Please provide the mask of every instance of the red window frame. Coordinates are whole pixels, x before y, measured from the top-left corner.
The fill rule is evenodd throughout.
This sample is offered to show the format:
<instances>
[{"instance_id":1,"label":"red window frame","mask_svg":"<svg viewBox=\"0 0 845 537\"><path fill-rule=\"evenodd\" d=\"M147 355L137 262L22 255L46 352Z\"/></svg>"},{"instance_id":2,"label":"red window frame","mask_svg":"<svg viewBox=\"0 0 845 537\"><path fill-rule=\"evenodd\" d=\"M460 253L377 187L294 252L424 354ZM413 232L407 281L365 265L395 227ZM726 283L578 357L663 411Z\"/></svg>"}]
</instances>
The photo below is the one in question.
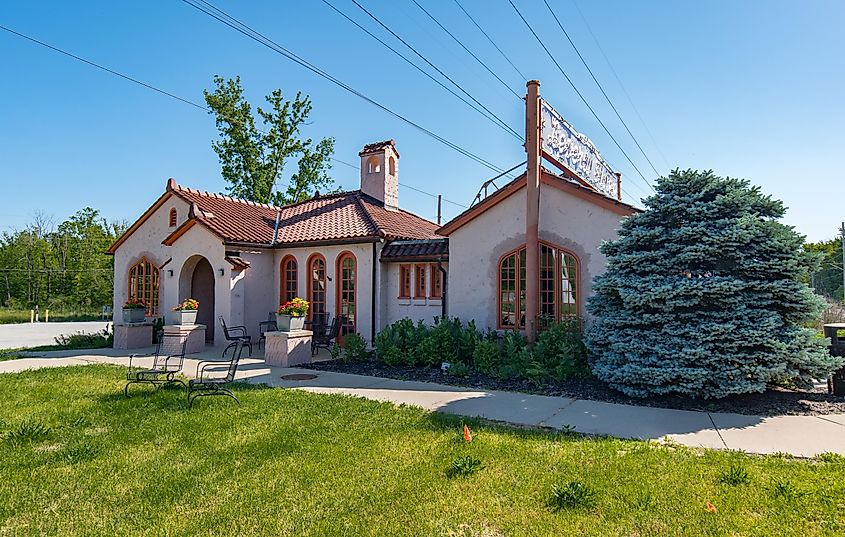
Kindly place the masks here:
<instances>
[{"instance_id":1,"label":"red window frame","mask_svg":"<svg viewBox=\"0 0 845 537\"><path fill-rule=\"evenodd\" d=\"M417 264L414 268L414 298L420 299L422 298L426 298L427 294L427 266L423 264Z\"/></svg>"},{"instance_id":2,"label":"red window frame","mask_svg":"<svg viewBox=\"0 0 845 537\"><path fill-rule=\"evenodd\" d=\"M357 277L357 260L353 253L349 252L344 252L337 258L337 268L336 275L337 279L336 290L336 314L338 317L343 315L347 317L347 322L341 325L340 336L356 332L357 319L356 319Z\"/></svg>"},{"instance_id":3,"label":"red window frame","mask_svg":"<svg viewBox=\"0 0 845 537\"><path fill-rule=\"evenodd\" d=\"M280 264L280 303L284 303L289 301L298 296L298 266L296 258L291 255L286 255L282 260Z\"/></svg>"},{"instance_id":4,"label":"red window frame","mask_svg":"<svg viewBox=\"0 0 845 537\"><path fill-rule=\"evenodd\" d=\"M431 289L430 298L442 298L442 292L443 274L439 268L436 264L430 265L431 277Z\"/></svg>"},{"instance_id":5,"label":"red window frame","mask_svg":"<svg viewBox=\"0 0 845 537\"><path fill-rule=\"evenodd\" d=\"M160 269L151 261L147 257L142 257L128 269L128 283L127 290L129 299L141 300L147 305L146 316L156 316L159 312L160 294Z\"/></svg>"},{"instance_id":6,"label":"red window frame","mask_svg":"<svg viewBox=\"0 0 845 537\"><path fill-rule=\"evenodd\" d=\"M399 294L398 298L406 299L411 297L411 265L400 265L399 276Z\"/></svg>"},{"instance_id":7,"label":"red window frame","mask_svg":"<svg viewBox=\"0 0 845 537\"><path fill-rule=\"evenodd\" d=\"M312 254L309 258L307 264L308 269L307 282L307 298L309 305L308 319L313 321L315 313L323 316L323 322L327 313L326 262L325 257L320 254Z\"/></svg>"}]
</instances>

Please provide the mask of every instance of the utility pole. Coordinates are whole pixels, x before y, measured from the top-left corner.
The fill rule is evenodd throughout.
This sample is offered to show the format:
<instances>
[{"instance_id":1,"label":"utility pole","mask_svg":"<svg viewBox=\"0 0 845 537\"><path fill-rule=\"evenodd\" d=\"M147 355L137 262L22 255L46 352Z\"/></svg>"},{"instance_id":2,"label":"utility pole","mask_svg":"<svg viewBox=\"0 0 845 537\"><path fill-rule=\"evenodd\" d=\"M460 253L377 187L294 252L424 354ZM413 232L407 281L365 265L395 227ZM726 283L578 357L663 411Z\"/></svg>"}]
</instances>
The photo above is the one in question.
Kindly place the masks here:
<instances>
[{"instance_id":1,"label":"utility pole","mask_svg":"<svg viewBox=\"0 0 845 537\"><path fill-rule=\"evenodd\" d=\"M442 205L442 195L438 194L437 199L437 223L439 227L441 225Z\"/></svg>"},{"instance_id":2,"label":"utility pole","mask_svg":"<svg viewBox=\"0 0 845 537\"><path fill-rule=\"evenodd\" d=\"M537 335L537 322L539 315L539 201L540 179L541 126L540 115L540 81L532 80L527 83L526 108L526 134L527 170L526 177L527 185L526 196L527 200L526 215L526 261L525 266L526 278L525 301L525 327L528 343L534 343Z\"/></svg>"},{"instance_id":3,"label":"utility pole","mask_svg":"<svg viewBox=\"0 0 845 537\"><path fill-rule=\"evenodd\" d=\"M843 254L842 258L843 264L843 303L845 303L845 222L842 222L842 225L840 229L841 238L841 242L843 250Z\"/></svg>"}]
</instances>

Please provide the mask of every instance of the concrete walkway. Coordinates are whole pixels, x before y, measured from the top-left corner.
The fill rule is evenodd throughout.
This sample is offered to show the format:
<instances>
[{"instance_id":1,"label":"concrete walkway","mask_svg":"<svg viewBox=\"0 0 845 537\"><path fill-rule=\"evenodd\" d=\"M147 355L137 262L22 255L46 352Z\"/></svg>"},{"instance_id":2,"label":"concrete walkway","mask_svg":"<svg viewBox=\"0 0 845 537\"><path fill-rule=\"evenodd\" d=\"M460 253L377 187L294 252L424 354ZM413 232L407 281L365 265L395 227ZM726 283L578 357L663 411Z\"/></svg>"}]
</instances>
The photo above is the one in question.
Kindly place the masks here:
<instances>
[{"instance_id":1,"label":"concrete walkway","mask_svg":"<svg viewBox=\"0 0 845 537\"><path fill-rule=\"evenodd\" d=\"M644 407L510 392L477 390L432 383L406 381L297 368L267 367L260 356L242 360L237 377L249 382L318 393L345 394L381 401L418 406L427 410L525 425L557 429L570 428L577 432L647 440L670 440L687 446L738 450L760 454L785 453L808 458L828 451L845 455L845 415L764 417L724 413L713 413ZM128 357L123 350L102 349L95 351L71 351L46 353L41 357L0 362L0 373L11 373L31 369L101 363L127 365ZM189 375L195 371L197 359L220 359L220 349L210 349L186 360L184 371ZM310 380L286 380L281 377L293 374L317 375Z\"/></svg>"}]
</instances>

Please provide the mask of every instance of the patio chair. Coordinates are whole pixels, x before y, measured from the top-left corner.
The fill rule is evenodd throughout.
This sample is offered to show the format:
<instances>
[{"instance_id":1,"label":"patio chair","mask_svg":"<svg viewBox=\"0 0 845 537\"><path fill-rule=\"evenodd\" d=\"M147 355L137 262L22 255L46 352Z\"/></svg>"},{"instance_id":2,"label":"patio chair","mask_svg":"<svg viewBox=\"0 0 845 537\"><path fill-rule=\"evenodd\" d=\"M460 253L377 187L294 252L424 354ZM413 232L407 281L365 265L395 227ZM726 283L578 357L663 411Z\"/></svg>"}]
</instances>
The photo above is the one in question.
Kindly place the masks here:
<instances>
[{"instance_id":1,"label":"patio chair","mask_svg":"<svg viewBox=\"0 0 845 537\"><path fill-rule=\"evenodd\" d=\"M248 334L245 326L236 326L228 327L222 315L219 317L219 321L223 330L224 336L228 344L223 350L222 357L225 358L227 351L231 348L235 348L238 342L243 342L244 346L248 347L250 357L252 354L252 347L251 338Z\"/></svg>"},{"instance_id":2,"label":"patio chair","mask_svg":"<svg viewBox=\"0 0 845 537\"><path fill-rule=\"evenodd\" d=\"M315 325L312 336L312 343L311 348L312 352L312 356L315 356L320 348L330 349L334 344L340 332L341 327L346 323L346 316L336 316L327 331L325 325Z\"/></svg>"},{"instance_id":3,"label":"patio chair","mask_svg":"<svg viewBox=\"0 0 845 537\"><path fill-rule=\"evenodd\" d=\"M180 384L185 388L186 384L181 380L174 377L181 370L184 362L187 338L179 334L169 334L158 331L156 349L153 355L145 355L131 354L129 360L129 368L127 372L127 381L124 391L125 396L129 397L129 386L138 383L148 383L154 385L157 391L161 386L169 384ZM153 356L153 365L149 368L133 369L133 359Z\"/></svg>"},{"instance_id":4,"label":"patio chair","mask_svg":"<svg viewBox=\"0 0 845 537\"><path fill-rule=\"evenodd\" d=\"M197 365L196 378L188 380L187 393L189 408L192 407L194 400L200 397L220 395L230 397L240 404L237 398L227 386L234 382L237 370L243 349L248 344L243 340L234 341L235 346L231 359L220 361L200 361ZM219 376L222 371L218 369L209 370L216 366L225 366L225 375ZM216 372L217 376L213 376Z\"/></svg>"},{"instance_id":5,"label":"patio chair","mask_svg":"<svg viewBox=\"0 0 845 537\"><path fill-rule=\"evenodd\" d=\"M266 344L266 333L271 332L278 331L278 329L275 312L270 312L268 315L268 320L259 322L259 334L260 334L257 345L260 350L262 347L262 343Z\"/></svg>"}]
</instances>

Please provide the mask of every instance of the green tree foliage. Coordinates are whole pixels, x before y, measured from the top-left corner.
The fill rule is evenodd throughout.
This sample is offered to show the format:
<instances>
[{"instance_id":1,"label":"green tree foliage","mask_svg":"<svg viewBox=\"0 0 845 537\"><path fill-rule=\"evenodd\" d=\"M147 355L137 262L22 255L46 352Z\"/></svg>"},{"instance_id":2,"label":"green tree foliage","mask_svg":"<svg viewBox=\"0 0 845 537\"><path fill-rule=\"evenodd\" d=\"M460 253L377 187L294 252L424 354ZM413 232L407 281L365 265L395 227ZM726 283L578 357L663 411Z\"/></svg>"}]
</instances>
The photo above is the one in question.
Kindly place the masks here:
<instances>
[{"instance_id":1,"label":"green tree foliage","mask_svg":"<svg viewBox=\"0 0 845 537\"><path fill-rule=\"evenodd\" d=\"M823 378L843 362L828 355L825 341L801 324L815 319L824 304L802 281L811 262L802 249L803 237L777 220L786 212L784 206L744 180L717 177L711 172L674 170L667 178L658 179L657 194L645 200L646 210L623 221L618 240L603 244L602 251L608 258L608 271L595 279L588 309L596 317L586 333L585 342L591 353L591 366L597 377L629 395L680 394L706 398L717 398L740 393L763 392L770 383L805 383L814 378Z\"/></svg>"},{"instance_id":2,"label":"green tree foliage","mask_svg":"<svg viewBox=\"0 0 845 537\"><path fill-rule=\"evenodd\" d=\"M54 229L50 219L39 214L23 230L4 233L0 239L0 303L7 307L29 308L39 305L43 308L98 308L112 303L113 281L113 257L105 254L106 250L126 228L125 223L108 223L91 207L79 211Z\"/></svg>"},{"instance_id":3,"label":"green tree foliage","mask_svg":"<svg viewBox=\"0 0 845 537\"><path fill-rule=\"evenodd\" d=\"M826 241L805 244L804 249L815 257L817 263L808 281L814 288L816 292L832 300L843 301L843 269L842 242L840 237Z\"/></svg>"},{"instance_id":4,"label":"green tree foliage","mask_svg":"<svg viewBox=\"0 0 845 537\"><path fill-rule=\"evenodd\" d=\"M300 130L312 110L312 102L298 92L293 100L286 100L278 88L265 98L271 109L256 108L266 132L258 129L250 104L246 101L239 77L226 80L219 76L214 76L214 92L204 91L205 99L215 117L221 139L211 144L220 159L223 177L229 184L227 190L232 196L257 202L279 205L301 201L313 196L316 190L330 190L334 183L327 173L331 167L330 158L334 148L334 138L324 138L316 143L310 138L302 138ZM287 160L298 157L298 168L289 178L288 186L283 190L278 188Z\"/></svg>"}]
</instances>

